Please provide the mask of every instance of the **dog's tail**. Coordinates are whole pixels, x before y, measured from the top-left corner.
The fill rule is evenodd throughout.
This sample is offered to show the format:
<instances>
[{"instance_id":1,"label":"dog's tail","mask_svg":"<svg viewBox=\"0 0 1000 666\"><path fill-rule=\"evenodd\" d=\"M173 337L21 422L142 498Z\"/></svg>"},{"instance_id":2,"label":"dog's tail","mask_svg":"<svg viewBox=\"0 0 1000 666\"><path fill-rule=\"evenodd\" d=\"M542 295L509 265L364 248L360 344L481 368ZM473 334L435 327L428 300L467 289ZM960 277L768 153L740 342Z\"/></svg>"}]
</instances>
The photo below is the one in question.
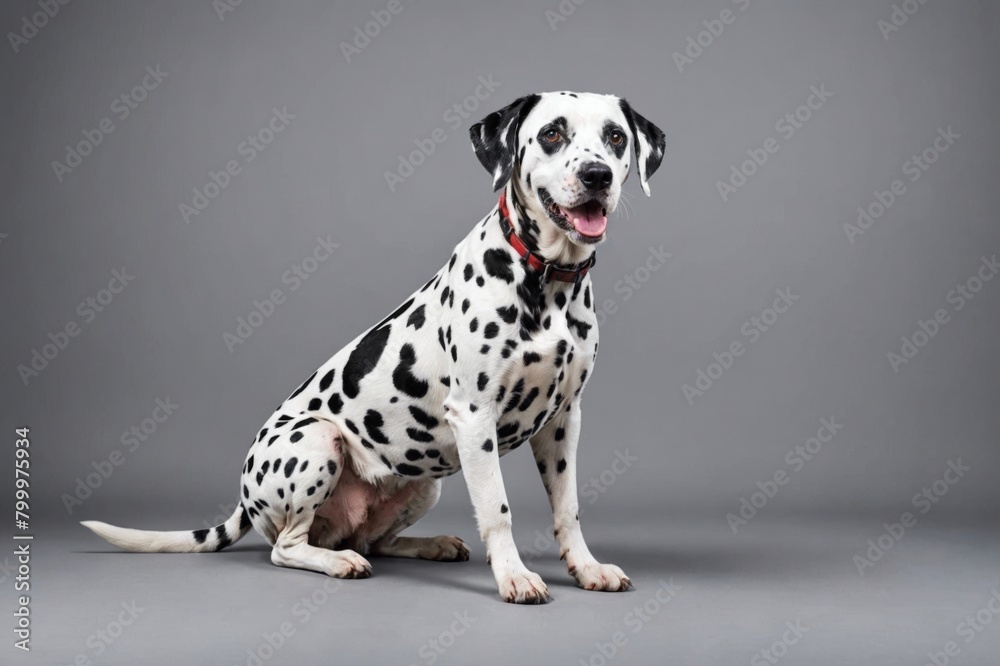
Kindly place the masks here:
<instances>
[{"instance_id":1,"label":"dog's tail","mask_svg":"<svg viewBox=\"0 0 1000 666\"><path fill-rule=\"evenodd\" d=\"M152 531L123 528L96 521L80 521L83 525L112 544L126 550L134 552L214 552L222 550L246 535L251 526L250 520L241 502L231 517L223 523L215 527L190 531Z\"/></svg>"}]
</instances>

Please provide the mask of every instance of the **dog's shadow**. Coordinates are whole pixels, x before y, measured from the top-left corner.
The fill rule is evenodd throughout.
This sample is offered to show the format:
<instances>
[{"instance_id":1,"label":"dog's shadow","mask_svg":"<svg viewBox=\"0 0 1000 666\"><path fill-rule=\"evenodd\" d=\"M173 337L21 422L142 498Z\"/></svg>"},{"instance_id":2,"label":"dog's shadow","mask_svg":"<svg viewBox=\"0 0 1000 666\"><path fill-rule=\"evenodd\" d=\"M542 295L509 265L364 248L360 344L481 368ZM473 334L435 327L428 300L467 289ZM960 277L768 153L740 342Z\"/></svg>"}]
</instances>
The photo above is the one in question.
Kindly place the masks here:
<instances>
[{"instance_id":1,"label":"dog's shadow","mask_svg":"<svg viewBox=\"0 0 1000 666\"><path fill-rule=\"evenodd\" d=\"M736 576L752 577L759 580L772 578L784 580L797 573L812 575L843 565L841 553L804 544L783 542L769 544L765 547L716 544L704 547L683 547L667 548L643 544L599 544L594 551L599 560L617 564L629 575L636 587L634 592L674 576L708 579L726 579ZM371 557L375 577L425 585L429 588L460 590L493 600L498 593L484 558L474 550L470 562L439 562L393 557ZM223 552L202 554L227 566L249 567L270 566L270 546L263 544L232 545ZM525 560L528 568L539 573L551 589L580 589L568 574L565 565L553 551ZM147 554L110 549L73 550L78 554L130 556ZM318 576L323 574L311 572L297 572Z\"/></svg>"}]
</instances>

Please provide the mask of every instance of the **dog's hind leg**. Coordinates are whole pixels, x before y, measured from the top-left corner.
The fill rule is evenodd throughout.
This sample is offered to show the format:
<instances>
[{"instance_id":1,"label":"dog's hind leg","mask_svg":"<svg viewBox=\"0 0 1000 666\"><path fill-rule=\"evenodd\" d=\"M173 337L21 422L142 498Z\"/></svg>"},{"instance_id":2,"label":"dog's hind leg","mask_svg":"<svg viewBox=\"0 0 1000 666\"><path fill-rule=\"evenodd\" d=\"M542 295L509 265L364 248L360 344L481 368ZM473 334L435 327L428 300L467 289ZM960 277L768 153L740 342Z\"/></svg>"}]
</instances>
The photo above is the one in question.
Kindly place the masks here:
<instances>
[{"instance_id":1,"label":"dog's hind leg","mask_svg":"<svg viewBox=\"0 0 1000 666\"><path fill-rule=\"evenodd\" d=\"M371 544L369 553L376 556L414 558L441 561L468 561L469 549L461 539L455 536L443 535L431 537L413 537L396 535L419 520L436 504L441 492L441 482L438 478L425 481L412 481L378 509L377 513L370 517L370 529L378 536Z\"/></svg>"},{"instance_id":2,"label":"dog's hind leg","mask_svg":"<svg viewBox=\"0 0 1000 666\"><path fill-rule=\"evenodd\" d=\"M307 416L297 421L283 424L268 442L260 441L253 449L243 476L243 494L252 523L273 544L271 559L275 565L314 571L341 578L359 578L371 575L371 566L361 555L351 550L329 550L309 543L310 532L317 511L333 492L347 462L341 433L338 427L330 421Z\"/></svg>"}]
</instances>

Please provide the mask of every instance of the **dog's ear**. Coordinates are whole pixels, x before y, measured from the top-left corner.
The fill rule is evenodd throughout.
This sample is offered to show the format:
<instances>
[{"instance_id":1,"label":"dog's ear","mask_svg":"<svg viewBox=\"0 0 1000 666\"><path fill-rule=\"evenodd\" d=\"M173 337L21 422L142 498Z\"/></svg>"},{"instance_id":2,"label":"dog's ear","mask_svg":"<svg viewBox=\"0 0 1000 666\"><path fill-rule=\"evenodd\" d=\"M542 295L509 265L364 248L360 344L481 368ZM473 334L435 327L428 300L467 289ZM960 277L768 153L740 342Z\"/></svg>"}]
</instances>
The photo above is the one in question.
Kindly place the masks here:
<instances>
[{"instance_id":1,"label":"dog's ear","mask_svg":"<svg viewBox=\"0 0 1000 666\"><path fill-rule=\"evenodd\" d=\"M541 98L538 94L532 94L520 98L503 108L490 114L470 128L470 136L474 152L482 164L493 176L493 187L496 191L508 181L513 170L514 158L518 150L517 137L522 122Z\"/></svg>"},{"instance_id":2,"label":"dog's ear","mask_svg":"<svg viewBox=\"0 0 1000 666\"><path fill-rule=\"evenodd\" d=\"M635 111L625 99L619 99L620 107L628 122L633 138L638 173L640 178L641 186L646 195L650 196L648 179L659 167L665 152L665 135L659 128Z\"/></svg>"}]
</instances>

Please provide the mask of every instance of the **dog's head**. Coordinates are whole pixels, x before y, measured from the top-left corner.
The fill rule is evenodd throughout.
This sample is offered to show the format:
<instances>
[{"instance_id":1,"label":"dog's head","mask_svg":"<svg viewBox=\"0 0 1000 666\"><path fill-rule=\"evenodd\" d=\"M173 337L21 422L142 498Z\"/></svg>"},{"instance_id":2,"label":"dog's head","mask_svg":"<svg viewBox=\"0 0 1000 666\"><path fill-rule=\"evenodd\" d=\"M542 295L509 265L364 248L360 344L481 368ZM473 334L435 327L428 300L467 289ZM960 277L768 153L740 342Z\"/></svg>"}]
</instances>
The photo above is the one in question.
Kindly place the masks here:
<instances>
[{"instance_id":1,"label":"dog's head","mask_svg":"<svg viewBox=\"0 0 1000 666\"><path fill-rule=\"evenodd\" d=\"M489 115L470 129L473 148L479 160L493 176L494 191L511 182L516 205L540 226L539 233L545 237L545 225L552 236L556 231L577 246L593 245L606 239L607 217L618 206L622 183L628 178L631 157L634 153L642 190L649 196L648 179L660 165L665 149L665 138L662 131L635 111L626 100L614 96L588 93L552 92L525 96Z\"/></svg>"}]
</instances>

